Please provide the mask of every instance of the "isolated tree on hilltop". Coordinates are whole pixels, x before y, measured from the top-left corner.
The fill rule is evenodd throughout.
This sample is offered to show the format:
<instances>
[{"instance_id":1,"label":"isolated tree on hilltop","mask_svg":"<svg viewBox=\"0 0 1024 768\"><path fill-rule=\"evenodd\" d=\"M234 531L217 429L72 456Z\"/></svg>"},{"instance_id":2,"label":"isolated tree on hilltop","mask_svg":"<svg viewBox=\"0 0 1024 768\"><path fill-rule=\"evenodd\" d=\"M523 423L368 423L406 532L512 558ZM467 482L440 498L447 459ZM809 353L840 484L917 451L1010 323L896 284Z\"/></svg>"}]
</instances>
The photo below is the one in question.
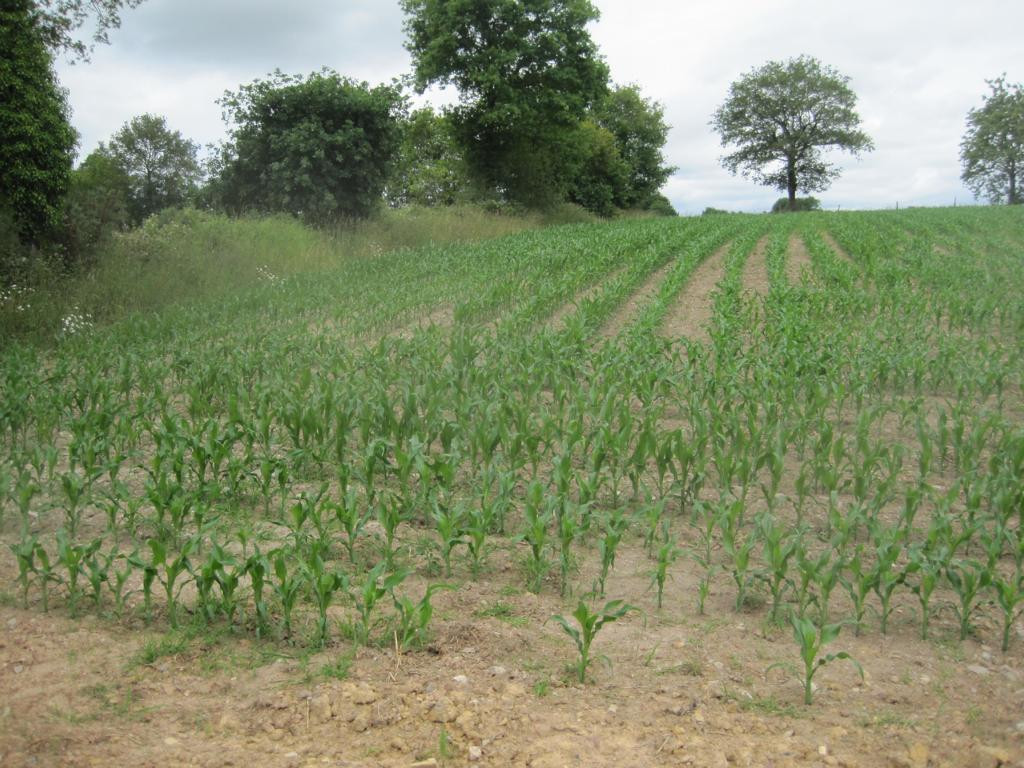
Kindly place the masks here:
<instances>
[{"instance_id":1,"label":"isolated tree on hilltop","mask_svg":"<svg viewBox=\"0 0 1024 768\"><path fill-rule=\"evenodd\" d=\"M737 150L721 158L722 166L734 174L738 172L762 184L787 192L791 210L795 210L797 192L823 191L839 174L839 168L825 160L822 152L831 148L857 154L874 149L872 141L860 128L860 118L855 110L856 96L848 85L849 79L808 55L783 61L771 61L745 75L731 85L727 99L713 114L711 124L720 135L722 146L736 145Z\"/></svg>"},{"instance_id":2,"label":"isolated tree on hilltop","mask_svg":"<svg viewBox=\"0 0 1024 768\"><path fill-rule=\"evenodd\" d=\"M992 92L984 98L984 105L978 109L971 109L967 118L967 130L961 144L962 179L975 195L996 203L1004 201L1011 205L1024 203L1021 185L1024 174L1024 87L1020 84L1007 84L1004 76L987 82Z\"/></svg>"}]
</instances>

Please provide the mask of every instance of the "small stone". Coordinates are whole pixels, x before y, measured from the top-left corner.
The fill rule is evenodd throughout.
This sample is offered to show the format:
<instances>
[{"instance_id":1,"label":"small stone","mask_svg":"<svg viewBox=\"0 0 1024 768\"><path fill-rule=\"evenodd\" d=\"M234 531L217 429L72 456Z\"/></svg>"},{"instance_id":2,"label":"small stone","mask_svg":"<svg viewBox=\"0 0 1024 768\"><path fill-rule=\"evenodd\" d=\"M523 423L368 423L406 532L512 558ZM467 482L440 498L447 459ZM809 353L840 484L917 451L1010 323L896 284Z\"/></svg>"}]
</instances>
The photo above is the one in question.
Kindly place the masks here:
<instances>
[{"instance_id":1,"label":"small stone","mask_svg":"<svg viewBox=\"0 0 1024 768\"><path fill-rule=\"evenodd\" d=\"M483 755L481 747L475 745L471 745L468 750L468 758L470 762L476 762L482 759Z\"/></svg>"},{"instance_id":2,"label":"small stone","mask_svg":"<svg viewBox=\"0 0 1024 768\"><path fill-rule=\"evenodd\" d=\"M1024 721L1018 721L1015 726L1016 730L1020 733L1024 733Z\"/></svg>"},{"instance_id":3,"label":"small stone","mask_svg":"<svg viewBox=\"0 0 1024 768\"><path fill-rule=\"evenodd\" d=\"M979 748L979 752L987 759L993 761L992 766L1009 766L1011 763L1011 757L1009 752L1005 749L998 747L984 745Z\"/></svg>"},{"instance_id":4,"label":"small stone","mask_svg":"<svg viewBox=\"0 0 1024 768\"><path fill-rule=\"evenodd\" d=\"M378 697L374 689L366 685L359 685L352 691L352 701L356 704L370 704L375 702Z\"/></svg>"},{"instance_id":5,"label":"small stone","mask_svg":"<svg viewBox=\"0 0 1024 768\"><path fill-rule=\"evenodd\" d=\"M12 630L16 628L18 623L16 618L12 618L7 621L7 629Z\"/></svg>"},{"instance_id":6,"label":"small stone","mask_svg":"<svg viewBox=\"0 0 1024 768\"><path fill-rule=\"evenodd\" d=\"M611 704L608 708L608 712L613 714L617 712L617 707L615 704Z\"/></svg>"},{"instance_id":7,"label":"small stone","mask_svg":"<svg viewBox=\"0 0 1024 768\"><path fill-rule=\"evenodd\" d=\"M525 687L518 683L513 682L505 686L504 695L505 697L514 699L523 697L526 693Z\"/></svg>"},{"instance_id":8,"label":"small stone","mask_svg":"<svg viewBox=\"0 0 1024 768\"><path fill-rule=\"evenodd\" d=\"M317 724L322 724L328 722L333 716L330 698L326 693L312 699L310 703L310 716L312 721Z\"/></svg>"},{"instance_id":9,"label":"small stone","mask_svg":"<svg viewBox=\"0 0 1024 768\"><path fill-rule=\"evenodd\" d=\"M437 768L439 764L435 758L429 758L429 759L420 761L410 764L409 768Z\"/></svg>"},{"instance_id":10,"label":"small stone","mask_svg":"<svg viewBox=\"0 0 1024 768\"><path fill-rule=\"evenodd\" d=\"M461 685L467 685L469 681L467 676L461 674L453 677L452 679L456 684Z\"/></svg>"},{"instance_id":11,"label":"small stone","mask_svg":"<svg viewBox=\"0 0 1024 768\"><path fill-rule=\"evenodd\" d=\"M238 729L241 725L239 718L234 713L229 711L224 711L218 721L218 728L222 731L230 731Z\"/></svg>"},{"instance_id":12,"label":"small stone","mask_svg":"<svg viewBox=\"0 0 1024 768\"><path fill-rule=\"evenodd\" d=\"M977 664L967 665L967 670L971 672L980 676L986 676L989 674L989 670L985 667Z\"/></svg>"},{"instance_id":13,"label":"small stone","mask_svg":"<svg viewBox=\"0 0 1024 768\"><path fill-rule=\"evenodd\" d=\"M718 680L710 680L705 684L704 689L705 695L715 699L723 699L726 695L725 688L722 682Z\"/></svg>"},{"instance_id":14,"label":"small stone","mask_svg":"<svg viewBox=\"0 0 1024 768\"><path fill-rule=\"evenodd\" d=\"M18 664L13 667L14 674L20 674L23 670L24 669L23 665L19 664Z\"/></svg>"},{"instance_id":15,"label":"small stone","mask_svg":"<svg viewBox=\"0 0 1024 768\"><path fill-rule=\"evenodd\" d=\"M495 665L489 668L489 673L493 676L499 677L504 675L508 672L505 667L499 665Z\"/></svg>"},{"instance_id":16,"label":"small stone","mask_svg":"<svg viewBox=\"0 0 1024 768\"><path fill-rule=\"evenodd\" d=\"M436 723L448 723L454 721L456 716L454 709L450 702L442 699L434 704L430 711L430 721Z\"/></svg>"},{"instance_id":17,"label":"small stone","mask_svg":"<svg viewBox=\"0 0 1024 768\"><path fill-rule=\"evenodd\" d=\"M828 756L828 749L827 745L823 744L818 746L818 754L822 757Z\"/></svg>"},{"instance_id":18,"label":"small stone","mask_svg":"<svg viewBox=\"0 0 1024 768\"><path fill-rule=\"evenodd\" d=\"M930 750L926 744L920 742L916 742L911 745L908 751L910 762L913 768L926 768L928 763Z\"/></svg>"},{"instance_id":19,"label":"small stone","mask_svg":"<svg viewBox=\"0 0 1024 768\"><path fill-rule=\"evenodd\" d=\"M165 737L163 741L165 745L171 747L175 746L179 744L179 740L174 737L169 736Z\"/></svg>"}]
</instances>

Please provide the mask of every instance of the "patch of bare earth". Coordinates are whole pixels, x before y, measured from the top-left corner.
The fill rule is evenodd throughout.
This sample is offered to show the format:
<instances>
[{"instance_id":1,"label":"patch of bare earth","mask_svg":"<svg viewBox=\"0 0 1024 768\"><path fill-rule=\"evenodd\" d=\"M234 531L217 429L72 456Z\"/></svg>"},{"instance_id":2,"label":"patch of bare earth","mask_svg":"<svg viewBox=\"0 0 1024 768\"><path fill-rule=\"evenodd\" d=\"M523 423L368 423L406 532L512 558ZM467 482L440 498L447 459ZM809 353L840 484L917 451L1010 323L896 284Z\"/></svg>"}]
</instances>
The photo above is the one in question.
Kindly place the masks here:
<instances>
[{"instance_id":1,"label":"patch of bare earth","mask_svg":"<svg viewBox=\"0 0 1024 768\"><path fill-rule=\"evenodd\" d=\"M668 313L661 328L661 336L673 339L686 338L696 342L706 342L709 338L707 327L713 315L713 306L711 296L724 274L724 261L730 247L730 243L721 247L698 267L689 280L684 290Z\"/></svg>"},{"instance_id":2,"label":"patch of bare earth","mask_svg":"<svg viewBox=\"0 0 1024 768\"><path fill-rule=\"evenodd\" d=\"M454 325L454 305L444 305L434 309L426 315L421 316L389 335L393 335L405 339L411 338L417 331L431 327L448 328Z\"/></svg>"},{"instance_id":3,"label":"patch of bare earth","mask_svg":"<svg viewBox=\"0 0 1024 768\"><path fill-rule=\"evenodd\" d=\"M600 281L581 291L570 301L562 305L550 316L544 325L554 330L558 330L564 327L565 321L570 315L574 313L583 302L595 298L604 288L606 284L624 271L625 266L608 275Z\"/></svg>"},{"instance_id":4,"label":"patch of bare earth","mask_svg":"<svg viewBox=\"0 0 1024 768\"><path fill-rule=\"evenodd\" d=\"M832 766L1011 766L1024 757L1017 725L1024 701L1019 632L1009 655L975 639L956 644L952 616L936 617L933 643L918 640L915 599L903 594L884 637L872 621L859 638L847 627L829 650L847 650L866 668L863 682L851 665L838 662L819 672L814 705L804 706L801 687L790 668L800 663L788 628L769 625L763 605L736 612L729 579L716 579L703 616L695 612L697 567L683 558L674 566L663 609L656 608L650 575L652 564L637 538L624 541L607 582L608 598L623 598L643 610L604 628L594 641L595 660L587 686L577 684L565 669L575 656L572 643L548 617L570 612L576 601L560 599L552 579L537 596L521 590L517 545L503 541L484 574L472 581L463 563L456 563L457 590L436 595L432 638L423 649L399 655L386 645L359 649L344 680L324 675L322 667L351 652L334 628L332 646L310 657L301 646L260 644L243 633L207 642L201 637L175 652L138 664L138 652L164 636L89 615L72 621L61 606L49 614L4 605L0 612L0 766L348 766L525 766L532 768L647 766ZM574 579L578 593L587 591L598 570L593 547L580 551L582 570ZM990 638L996 616L987 610L979 620Z\"/></svg>"},{"instance_id":5,"label":"patch of bare earth","mask_svg":"<svg viewBox=\"0 0 1024 768\"><path fill-rule=\"evenodd\" d=\"M656 271L636 290L629 297L612 315L601 328L601 335L606 338L611 338L619 334L624 328L628 327L637 316L640 311L658 291L661 284L669 273L677 264L674 258Z\"/></svg>"},{"instance_id":6,"label":"patch of bare earth","mask_svg":"<svg viewBox=\"0 0 1024 768\"><path fill-rule=\"evenodd\" d=\"M835 239L830 233L823 231L821 233L822 237L828 245L835 253L839 258L849 263L853 264L854 262L850 256Z\"/></svg>"},{"instance_id":7,"label":"patch of bare earth","mask_svg":"<svg viewBox=\"0 0 1024 768\"><path fill-rule=\"evenodd\" d=\"M803 269L811 270L811 257L804 241L797 233L792 233L788 241L785 268L786 279L792 286L800 283Z\"/></svg>"},{"instance_id":8,"label":"patch of bare earth","mask_svg":"<svg viewBox=\"0 0 1024 768\"><path fill-rule=\"evenodd\" d=\"M767 249L768 237L766 236L760 239L749 256L744 268L741 279L741 285L743 293L764 294L769 293L770 285L765 254Z\"/></svg>"}]
</instances>

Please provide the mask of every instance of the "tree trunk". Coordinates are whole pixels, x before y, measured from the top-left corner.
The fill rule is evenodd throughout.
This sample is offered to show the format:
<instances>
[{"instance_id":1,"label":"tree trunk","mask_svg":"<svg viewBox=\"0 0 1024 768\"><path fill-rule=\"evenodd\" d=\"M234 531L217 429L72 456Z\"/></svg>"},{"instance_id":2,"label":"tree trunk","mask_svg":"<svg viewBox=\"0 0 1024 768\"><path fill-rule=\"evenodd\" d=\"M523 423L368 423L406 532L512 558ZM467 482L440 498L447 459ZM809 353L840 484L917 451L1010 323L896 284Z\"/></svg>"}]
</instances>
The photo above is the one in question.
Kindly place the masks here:
<instances>
[{"instance_id":1,"label":"tree trunk","mask_svg":"<svg viewBox=\"0 0 1024 768\"><path fill-rule=\"evenodd\" d=\"M789 211L794 213L797 209L796 199L797 187L797 183L795 163L795 159L789 158L787 161L787 181L788 203Z\"/></svg>"},{"instance_id":2,"label":"tree trunk","mask_svg":"<svg viewBox=\"0 0 1024 768\"><path fill-rule=\"evenodd\" d=\"M1011 164L1008 174L1008 205L1014 205L1020 203L1021 201L1017 188L1017 178L1015 165Z\"/></svg>"}]
</instances>

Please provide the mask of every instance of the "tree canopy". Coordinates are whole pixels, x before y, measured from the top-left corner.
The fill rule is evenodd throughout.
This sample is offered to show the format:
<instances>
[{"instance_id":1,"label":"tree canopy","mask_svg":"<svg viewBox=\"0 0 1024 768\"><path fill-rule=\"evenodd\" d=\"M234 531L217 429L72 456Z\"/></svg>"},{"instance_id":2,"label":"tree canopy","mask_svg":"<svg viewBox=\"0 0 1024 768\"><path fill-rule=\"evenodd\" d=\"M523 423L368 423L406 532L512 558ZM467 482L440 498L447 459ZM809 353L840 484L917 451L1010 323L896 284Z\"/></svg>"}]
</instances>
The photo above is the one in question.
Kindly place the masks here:
<instances>
[{"instance_id":1,"label":"tree canopy","mask_svg":"<svg viewBox=\"0 0 1024 768\"><path fill-rule=\"evenodd\" d=\"M227 93L219 102L232 126L214 196L230 211L287 212L317 225L330 224L341 218L366 216L381 200L400 138L399 119L405 104L397 87L355 82L326 69L305 77L277 73Z\"/></svg>"},{"instance_id":2,"label":"tree canopy","mask_svg":"<svg viewBox=\"0 0 1024 768\"><path fill-rule=\"evenodd\" d=\"M722 165L732 173L752 178L758 183L785 191L794 211L797 192L823 191L839 174L839 169L824 158L823 150L843 150L856 155L873 149L872 141L860 128L860 118L855 109L856 96L849 86L849 78L809 56L802 56L784 61L770 61L732 83L726 100L713 114L711 124L720 135L723 148L734 144L736 150L720 158Z\"/></svg>"},{"instance_id":3,"label":"tree canopy","mask_svg":"<svg viewBox=\"0 0 1024 768\"><path fill-rule=\"evenodd\" d=\"M1024 203L1024 196L1021 191L1021 177L1024 172L1024 87L1020 84L1008 84L1004 76L988 82L991 92L985 96L983 106L969 111L967 118L967 129L961 144L962 179L976 196L983 197L994 203L1005 202L1012 205Z\"/></svg>"},{"instance_id":4,"label":"tree canopy","mask_svg":"<svg viewBox=\"0 0 1024 768\"><path fill-rule=\"evenodd\" d=\"M9 0L0 9L0 207L8 210L23 240L35 242L56 224L62 199L67 189L77 135L69 123L69 111L64 92L59 86L52 68L52 58L33 13L33 4L28 0Z\"/></svg>"},{"instance_id":5,"label":"tree canopy","mask_svg":"<svg viewBox=\"0 0 1024 768\"><path fill-rule=\"evenodd\" d=\"M617 204L623 208L649 208L655 199L659 190L676 168L666 165L662 150L667 140L669 127L664 120L664 106L643 96L638 86L632 84L613 87L595 110L597 124L611 133L619 153L628 170L626 185Z\"/></svg>"},{"instance_id":6,"label":"tree canopy","mask_svg":"<svg viewBox=\"0 0 1024 768\"><path fill-rule=\"evenodd\" d=\"M32 4L43 41L54 52L67 52L72 59L87 59L95 43L107 44L109 31L120 27L120 12L122 8L134 8L145 0L34 0ZM81 39L77 32L91 19L95 21L90 43Z\"/></svg>"},{"instance_id":7,"label":"tree canopy","mask_svg":"<svg viewBox=\"0 0 1024 768\"><path fill-rule=\"evenodd\" d=\"M131 119L112 137L107 151L127 178L129 187L128 207L132 222L139 223L148 216L165 208L184 204L196 189L201 177L197 144L168 128L165 117L149 114L145 114Z\"/></svg>"},{"instance_id":8,"label":"tree canopy","mask_svg":"<svg viewBox=\"0 0 1024 768\"><path fill-rule=\"evenodd\" d=\"M484 183L512 200L539 207L564 198L572 181L575 131L590 109L607 92L608 70L585 26L599 17L595 6L585 0L402 0L408 36L407 46L414 59L414 82L420 93L430 84L456 85L462 101L450 112L455 133L472 171Z\"/></svg>"}]
</instances>

